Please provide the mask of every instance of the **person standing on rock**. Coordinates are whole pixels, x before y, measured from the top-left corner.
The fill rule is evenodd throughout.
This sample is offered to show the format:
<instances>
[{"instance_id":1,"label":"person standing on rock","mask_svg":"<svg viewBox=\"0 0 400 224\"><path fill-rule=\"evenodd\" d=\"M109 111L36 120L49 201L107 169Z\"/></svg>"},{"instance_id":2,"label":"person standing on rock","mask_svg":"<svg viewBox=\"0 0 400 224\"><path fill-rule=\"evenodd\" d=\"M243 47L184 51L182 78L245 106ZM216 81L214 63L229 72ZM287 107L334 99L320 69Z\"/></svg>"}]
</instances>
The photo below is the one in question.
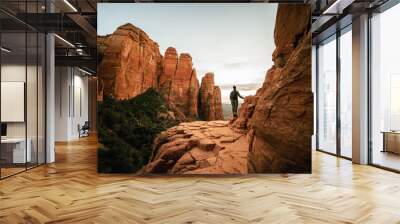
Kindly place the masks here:
<instances>
[{"instance_id":1,"label":"person standing on rock","mask_svg":"<svg viewBox=\"0 0 400 224\"><path fill-rule=\"evenodd\" d=\"M233 116L236 117L237 117L238 103L238 97L242 98L243 100L244 98L244 97L240 95L239 91L236 90L236 86L233 86L233 89L230 94L230 98L232 107Z\"/></svg>"}]
</instances>

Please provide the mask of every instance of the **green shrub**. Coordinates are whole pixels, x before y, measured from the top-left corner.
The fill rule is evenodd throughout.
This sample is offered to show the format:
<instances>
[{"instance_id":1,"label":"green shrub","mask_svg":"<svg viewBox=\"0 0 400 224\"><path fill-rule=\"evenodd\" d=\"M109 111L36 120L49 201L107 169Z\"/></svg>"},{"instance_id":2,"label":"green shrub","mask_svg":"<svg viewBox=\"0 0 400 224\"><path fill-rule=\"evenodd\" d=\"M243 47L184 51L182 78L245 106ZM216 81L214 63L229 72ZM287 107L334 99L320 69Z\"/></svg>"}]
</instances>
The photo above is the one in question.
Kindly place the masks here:
<instances>
[{"instance_id":1,"label":"green shrub","mask_svg":"<svg viewBox=\"0 0 400 224\"><path fill-rule=\"evenodd\" d=\"M103 102L99 103L98 114L99 125L98 130L99 141L102 145L98 150L98 171L108 173L127 173L136 172L148 162L152 151L151 147L154 139L160 132L179 123L173 119L159 118L159 113L166 113L168 110L168 106L158 92L153 89L149 89L144 93L134 98L126 100L116 100L110 97L105 97Z\"/></svg>"}]
</instances>

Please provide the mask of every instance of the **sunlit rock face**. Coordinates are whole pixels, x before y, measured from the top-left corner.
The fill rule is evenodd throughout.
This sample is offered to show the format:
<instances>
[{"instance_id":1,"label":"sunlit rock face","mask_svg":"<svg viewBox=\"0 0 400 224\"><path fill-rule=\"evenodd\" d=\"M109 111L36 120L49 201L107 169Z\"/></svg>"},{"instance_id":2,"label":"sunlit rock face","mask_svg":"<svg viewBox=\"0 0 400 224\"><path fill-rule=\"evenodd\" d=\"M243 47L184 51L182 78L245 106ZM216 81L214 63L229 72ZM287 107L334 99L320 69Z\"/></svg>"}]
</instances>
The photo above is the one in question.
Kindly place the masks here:
<instances>
[{"instance_id":1,"label":"sunlit rock face","mask_svg":"<svg viewBox=\"0 0 400 224\"><path fill-rule=\"evenodd\" d=\"M166 100L174 103L178 109L182 111L188 118L192 119L196 119L198 115L197 111L199 86L196 71L193 67L192 60L190 54L184 53L180 54L179 59L175 49L171 47L166 50L165 56L163 62L163 73L160 74L160 91Z\"/></svg>"},{"instance_id":2,"label":"sunlit rock face","mask_svg":"<svg viewBox=\"0 0 400 224\"><path fill-rule=\"evenodd\" d=\"M232 127L248 132L249 140L249 172L260 173L275 173L279 172L300 173L311 173L311 138L313 131L313 98L311 90L311 51L310 8L306 5L290 5L280 4L278 8L274 35L276 48L273 54L274 66L268 70L263 86L257 92L255 97L247 97L239 113L239 117L232 123Z\"/></svg>"},{"instance_id":3,"label":"sunlit rock face","mask_svg":"<svg viewBox=\"0 0 400 224\"><path fill-rule=\"evenodd\" d=\"M161 63L162 57L159 51L158 44L151 40L146 33L130 24L127 24L120 27L111 35L107 39L102 45L107 47L103 51L103 59L99 66L99 76L103 84L103 94L112 96L117 99L126 99L134 97L145 91L149 88L158 86L159 67Z\"/></svg>"},{"instance_id":4,"label":"sunlit rock face","mask_svg":"<svg viewBox=\"0 0 400 224\"><path fill-rule=\"evenodd\" d=\"M206 120L222 120L223 118L222 106L221 97L221 92L219 87L214 84L214 73L207 73L202 79L202 80L199 92L199 115L201 119Z\"/></svg>"},{"instance_id":5,"label":"sunlit rock face","mask_svg":"<svg viewBox=\"0 0 400 224\"><path fill-rule=\"evenodd\" d=\"M171 104L183 114L185 115L187 120L195 120L199 118L199 109L203 111L210 109L199 106L199 90L200 86L197 78L197 74L192 62L192 57L187 53L181 53L180 56L174 47L168 47L163 57L160 53L158 44L149 38L145 32L131 24L127 24L120 27L112 34L108 36L98 38L101 51L103 58L99 66L99 81L102 95L110 95L119 100L132 98L144 92L150 88L154 88ZM210 88L211 93L216 95L212 97L212 103L206 105L212 108L216 105L217 113L213 112L213 116L201 117L207 120L221 119L222 110L221 95L218 87L213 84Z\"/></svg>"}]
</instances>

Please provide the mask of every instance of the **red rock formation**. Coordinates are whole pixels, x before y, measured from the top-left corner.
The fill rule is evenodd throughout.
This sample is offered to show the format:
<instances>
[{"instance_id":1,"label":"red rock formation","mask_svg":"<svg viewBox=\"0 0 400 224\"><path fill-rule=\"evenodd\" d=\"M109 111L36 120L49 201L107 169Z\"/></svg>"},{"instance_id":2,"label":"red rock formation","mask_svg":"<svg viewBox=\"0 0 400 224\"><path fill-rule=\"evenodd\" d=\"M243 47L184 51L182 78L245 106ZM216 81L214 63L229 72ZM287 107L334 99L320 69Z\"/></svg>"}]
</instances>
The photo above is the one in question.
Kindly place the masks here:
<instances>
[{"instance_id":1,"label":"red rock formation","mask_svg":"<svg viewBox=\"0 0 400 224\"><path fill-rule=\"evenodd\" d=\"M219 87L214 85L214 73L207 73L202 79L199 96L199 117L204 120L212 120L223 119L222 107L221 98L221 93Z\"/></svg>"},{"instance_id":2,"label":"red rock formation","mask_svg":"<svg viewBox=\"0 0 400 224\"><path fill-rule=\"evenodd\" d=\"M251 127L247 126L249 125L248 120L252 117L258 98L257 96L248 96L246 97L245 97L244 101L239 110L238 116L236 119L232 120L232 124L231 127L236 130L243 132L247 131Z\"/></svg>"},{"instance_id":3,"label":"red rock formation","mask_svg":"<svg viewBox=\"0 0 400 224\"><path fill-rule=\"evenodd\" d=\"M191 75L189 86L189 96L188 111L188 115L191 117L198 118L198 108L199 88L199 82L197 78L196 70L194 69L193 68Z\"/></svg>"},{"instance_id":4,"label":"red rock formation","mask_svg":"<svg viewBox=\"0 0 400 224\"><path fill-rule=\"evenodd\" d=\"M215 116L214 117L215 111L215 110L212 97L213 96L214 86L214 74L212 73L208 73L202 78L201 85L199 91L199 117L202 119L206 120L211 119L209 120L214 120Z\"/></svg>"},{"instance_id":5,"label":"red rock formation","mask_svg":"<svg viewBox=\"0 0 400 224\"><path fill-rule=\"evenodd\" d=\"M166 50L164 58L160 55L158 45L153 41L140 29L130 24L119 27L112 35L98 38L99 42L100 53L103 55L103 59L99 66L99 79L102 84L102 95L111 95L117 99L126 99L134 97L152 87L158 90L165 99L178 110L184 114L188 120L198 119L198 115L199 83L197 78L196 71L193 67L192 59L190 55L186 53L180 54L179 59L176 49L170 47ZM212 106L217 105L217 110L222 107L220 98L213 98ZM212 119L216 118L220 119L219 111L217 116L213 115ZM220 93L216 88L216 94ZM213 90L214 86L209 89Z\"/></svg>"},{"instance_id":6,"label":"red rock formation","mask_svg":"<svg viewBox=\"0 0 400 224\"><path fill-rule=\"evenodd\" d=\"M190 119L196 119L198 115L197 110L198 93L199 87L195 69L193 69L192 59L190 55L186 53L180 54L179 59L176 49L170 47L165 51L165 56L163 60L163 71L159 77L159 90L166 100L172 103Z\"/></svg>"},{"instance_id":7,"label":"red rock formation","mask_svg":"<svg viewBox=\"0 0 400 224\"><path fill-rule=\"evenodd\" d=\"M161 94L165 99L169 100L169 97L172 85L173 78L174 78L178 63L178 56L177 52L175 48L169 47L166 51L164 55L163 62L162 61L163 71L161 75L160 73L159 82L159 89Z\"/></svg>"},{"instance_id":8,"label":"red rock formation","mask_svg":"<svg viewBox=\"0 0 400 224\"><path fill-rule=\"evenodd\" d=\"M104 88L102 93L106 95L111 95L117 99L126 99L134 97L151 87L158 87L158 75L162 57L159 51L158 44L151 40L145 32L130 24L127 24L120 27L111 35L107 39L103 45L107 47L103 51L103 59L99 66L99 78L102 80Z\"/></svg>"},{"instance_id":9,"label":"red rock formation","mask_svg":"<svg viewBox=\"0 0 400 224\"><path fill-rule=\"evenodd\" d=\"M215 120L222 120L224 119L223 115L222 104L221 95L221 91L218 85L214 87L214 91L213 95L214 99L215 117Z\"/></svg>"},{"instance_id":10,"label":"red rock formation","mask_svg":"<svg viewBox=\"0 0 400 224\"><path fill-rule=\"evenodd\" d=\"M279 172L306 173L311 172L311 138L313 130L313 98L311 90L311 33L309 29L310 17L310 8L306 5L289 5L279 4L276 20L275 37L276 49L273 54L274 66L268 71L262 88L258 90L256 95L257 99L254 107L254 99L246 98L245 103L241 108L239 118L231 125L237 128L247 129L250 143L249 164L249 172L262 173L275 173ZM250 108L254 108L254 113L248 113Z\"/></svg>"},{"instance_id":11,"label":"red rock formation","mask_svg":"<svg viewBox=\"0 0 400 224\"><path fill-rule=\"evenodd\" d=\"M189 116L194 117L197 113L197 111L191 111L191 112L195 114L190 114L190 111L191 106L189 105L190 97L191 92L190 91L192 74L193 70L192 65L192 59L190 55L185 53L181 53L179 57L177 67L174 76L172 80L172 85L169 94L169 98L168 96L169 101L174 102L178 109L179 109L185 114ZM197 102L193 102L191 103L197 104ZM198 90L193 90L196 91Z\"/></svg>"},{"instance_id":12,"label":"red rock formation","mask_svg":"<svg viewBox=\"0 0 400 224\"><path fill-rule=\"evenodd\" d=\"M142 169L142 173L158 173L181 174L246 174L248 170L247 164L248 144L247 139L245 135L234 131L228 127L228 121L212 121L208 122L202 121L194 121L196 122L182 123L161 133L155 141L153 148L153 154L148 165Z\"/></svg>"}]
</instances>

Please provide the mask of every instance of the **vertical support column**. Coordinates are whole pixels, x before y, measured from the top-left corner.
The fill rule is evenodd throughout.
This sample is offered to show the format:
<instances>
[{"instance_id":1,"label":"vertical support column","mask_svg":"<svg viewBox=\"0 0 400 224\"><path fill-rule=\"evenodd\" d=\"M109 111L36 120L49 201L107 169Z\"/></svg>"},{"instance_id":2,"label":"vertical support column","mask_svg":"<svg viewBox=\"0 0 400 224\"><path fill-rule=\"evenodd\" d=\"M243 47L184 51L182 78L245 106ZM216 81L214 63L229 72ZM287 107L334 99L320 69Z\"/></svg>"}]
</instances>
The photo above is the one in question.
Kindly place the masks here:
<instances>
[{"instance_id":1,"label":"vertical support column","mask_svg":"<svg viewBox=\"0 0 400 224\"><path fill-rule=\"evenodd\" d=\"M352 28L353 32L352 37L352 65L353 63L352 70L353 75L352 78L352 93L353 97L352 102L352 158L354 163L361 164L368 164L368 88L368 62L369 64L368 55L368 33L369 29L368 24L368 15L364 14L357 18L353 19L353 23Z\"/></svg>"},{"instance_id":2,"label":"vertical support column","mask_svg":"<svg viewBox=\"0 0 400 224\"><path fill-rule=\"evenodd\" d=\"M315 50L315 93L315 99L314 103L315 107L315 146L316 150L319 150L319 112L320 114L319 107L319 46L317 43Z\"/></svg>"},{"instance_id":3,"label":"vertical support column","mask_svg":"<svg viewBox=\"0 0 400 224\"><path fill-rule=\"evenodd\" d=\"M340 48L341 43L340 41L341 31L338 29L336 32L336 152L337 156L341 156L341 60L341 51L340 53L341 46Z\"/></svg>"},{"instance_id":4,"label":"vertical support column","mask_svg":"<svg viewBox=\"0 0 400 224\"><path fill-rule=\"evenodd\" d=\"M54 142L55 128L55 43L54 34L48 33L46 36L46 163L51 163L55 161L55 146ZM46 12L54 12L54 7L50 1L46 1Z\"/></svg>"}]
</instances>

